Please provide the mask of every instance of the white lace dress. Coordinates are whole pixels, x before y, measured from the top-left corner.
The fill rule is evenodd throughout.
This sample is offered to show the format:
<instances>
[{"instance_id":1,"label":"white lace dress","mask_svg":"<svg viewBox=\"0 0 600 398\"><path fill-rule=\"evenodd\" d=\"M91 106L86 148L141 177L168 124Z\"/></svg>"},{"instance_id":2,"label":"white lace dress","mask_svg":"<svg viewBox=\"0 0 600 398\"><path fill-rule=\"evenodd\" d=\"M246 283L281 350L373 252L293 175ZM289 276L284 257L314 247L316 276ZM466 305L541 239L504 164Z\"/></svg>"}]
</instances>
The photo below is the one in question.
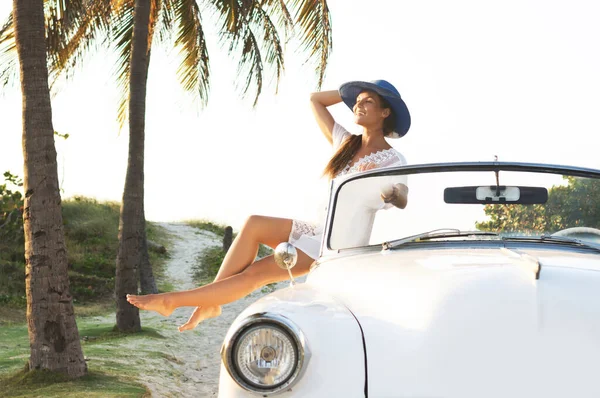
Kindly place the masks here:
<instances>
[{"instance_id":1,"label":"white lace dress","mask_svg":"<svg viewBox=\"0 0 600 398\"><path fill-rule=\"evenodd\" d=\"M293 220L291 232L288 241L293 245L314 259L318 257L320 252L320 248L323 231L323 225L299 220ZM335 179L342 178L351 174L376 168L388 167L402 165L406 165L406 160L402 154L393 148L381 150L361 158L352 165L348 164L343 170L336 175ZM346 138L348 138L351 134L339 124L335 123L333 129L332 135L334 153L339 148ZM387 209L393 206L382 201L380 209Z\"/></svg>"}]
</instances>

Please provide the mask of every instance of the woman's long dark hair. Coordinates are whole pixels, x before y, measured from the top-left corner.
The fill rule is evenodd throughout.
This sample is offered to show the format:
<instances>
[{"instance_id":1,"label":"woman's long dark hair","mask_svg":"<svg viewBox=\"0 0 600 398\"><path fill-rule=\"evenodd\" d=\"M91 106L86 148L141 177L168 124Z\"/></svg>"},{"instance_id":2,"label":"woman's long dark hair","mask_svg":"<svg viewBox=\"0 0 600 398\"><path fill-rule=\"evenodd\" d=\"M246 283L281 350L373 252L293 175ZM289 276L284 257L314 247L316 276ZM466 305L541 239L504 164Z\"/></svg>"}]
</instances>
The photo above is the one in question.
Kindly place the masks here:
<instances>
[{"instance_id":1,"label":"woman's long dark hair","mask_svg":"<svg viewBox=\"0 0 600 398\"><path fill-rule=\"evenodd\" d=\"M360 148L362 143L362 135L350 135L342 144L331 158L326 167L323 174L332 179L348 165L348 164L354 157ZM383 126L384 135L387 136L395 130L395 116L389 102L382 97L375 93L379 97L381 108L386 109L390 109L390 115L384 119Z\"/></svg>"}]
</instances>

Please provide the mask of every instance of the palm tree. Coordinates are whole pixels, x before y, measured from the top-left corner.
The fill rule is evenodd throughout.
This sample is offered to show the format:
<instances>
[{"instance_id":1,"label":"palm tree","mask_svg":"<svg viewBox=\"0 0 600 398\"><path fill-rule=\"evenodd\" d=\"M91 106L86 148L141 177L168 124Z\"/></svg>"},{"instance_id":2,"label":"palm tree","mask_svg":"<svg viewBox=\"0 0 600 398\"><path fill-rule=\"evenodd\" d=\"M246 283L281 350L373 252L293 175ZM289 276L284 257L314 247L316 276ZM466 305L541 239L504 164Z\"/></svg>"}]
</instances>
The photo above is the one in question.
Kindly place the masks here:
<instances>
[{"instance_id":1,"label":"palm tree","mask_svg":"<svg viewBox=\"0 0 600 398\"><path fill-rule=\"evenodd\" d=\"M43 0L13 0L14 30L9 29L9 33L14 36L20 67L20 76L23 99L23 137L25 202L24 211L27 311L27 318L31 350L29 370L42 369L64 373L71 377L79 377L87 374L87 367L83 356L70 293L67 269L67 256L64 238L52 117L48 80Z\"/></svg>"},{"instance_id":2,"label":"palm tree","mask_svg":"<svg viewBox=\"0 0 600 398\"><path fill-rule=\"evenodd\" d=\"M330 15L326 0L204 0L200 6L196 0L63 0L70 4L63 13L72 12L68 20L57 18L56 29L49 29L49 45L52 49L52 72L68 72L83 59L83 54L107 32L111 43L118 53L117 78L122 94L118 115L122 125L128 118L129 128L129 154L121 212L115 293L117 301L117 326L122 331L140 330L139 311L125 301L125 294L137 291L136 271L147 257L144 224L144 132L146 84L151 50L155 29L159 40L179 50L183 60L178 69L179 80L185 90L196 93L201 105L207 105L210 82L210 64L202 16L212 12L218 22L220 44L232 55L239 55L238 76L241 80L241 93L246 96L253 90L255 106L262 91L265 68L271 68L277 85L284 70L284 44L291 35L299 37L301 47L308 52L308 59L314 64L317 77L317 87L321 86L332 45Z\"/></svg>"}]
</instances>

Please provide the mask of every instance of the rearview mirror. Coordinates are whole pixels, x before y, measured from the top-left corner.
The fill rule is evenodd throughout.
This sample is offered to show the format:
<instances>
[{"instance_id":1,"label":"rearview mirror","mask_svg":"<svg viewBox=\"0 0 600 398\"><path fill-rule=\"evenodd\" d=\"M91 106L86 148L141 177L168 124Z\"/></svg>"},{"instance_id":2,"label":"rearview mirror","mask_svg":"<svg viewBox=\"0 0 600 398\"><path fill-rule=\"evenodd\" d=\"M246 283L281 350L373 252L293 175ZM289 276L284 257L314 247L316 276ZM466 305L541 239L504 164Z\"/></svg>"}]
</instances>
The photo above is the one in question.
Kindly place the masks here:
<instances>
[{"instance_id":1,"label":"rearview mirror","mask_svg":"<svg viewBox=\"0 0 600 398\"><path fill-rule=\"evenodd\" d=\"M444 190L444 199L445 203L475 204L499 204L503 203L510 204L542 204L547 202L548 198L548 192L546 188L542 187L506 186L468 186L464 187L449 187Z\"/></svg>"}]
</instances>

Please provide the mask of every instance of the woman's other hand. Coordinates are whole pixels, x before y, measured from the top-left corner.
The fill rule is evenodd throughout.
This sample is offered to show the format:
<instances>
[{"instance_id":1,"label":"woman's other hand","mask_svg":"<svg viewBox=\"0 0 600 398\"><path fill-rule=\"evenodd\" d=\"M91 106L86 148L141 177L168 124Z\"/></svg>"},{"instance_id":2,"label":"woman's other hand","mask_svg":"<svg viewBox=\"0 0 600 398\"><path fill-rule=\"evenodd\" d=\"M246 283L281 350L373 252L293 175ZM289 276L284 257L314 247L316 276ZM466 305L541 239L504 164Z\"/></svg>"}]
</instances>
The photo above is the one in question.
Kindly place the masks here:
<instances>
[{"instance_id":1,"label":"woman's other hand","mask_svg":"<svg viewBox=\"0 0 600 398\"><path fill-rule=\"evenodd\" d=\"M360 172L362 172L374 169L378 167L377 164L371 162L367 162L359 165L358 164L357 170Z\"/></svg>"},{"instance_id":2,"label":"woman's other hand","mask_svg":"<svg viewBox=\"0 0 600 398\"><path fill-rule=\"evenodd\" d=\"M403 209L407 206L407 201L408 187L403 184L394 184L382 189L381 197L384 202L393 204L396 207Z\"/></svg>"}]
</instances>

